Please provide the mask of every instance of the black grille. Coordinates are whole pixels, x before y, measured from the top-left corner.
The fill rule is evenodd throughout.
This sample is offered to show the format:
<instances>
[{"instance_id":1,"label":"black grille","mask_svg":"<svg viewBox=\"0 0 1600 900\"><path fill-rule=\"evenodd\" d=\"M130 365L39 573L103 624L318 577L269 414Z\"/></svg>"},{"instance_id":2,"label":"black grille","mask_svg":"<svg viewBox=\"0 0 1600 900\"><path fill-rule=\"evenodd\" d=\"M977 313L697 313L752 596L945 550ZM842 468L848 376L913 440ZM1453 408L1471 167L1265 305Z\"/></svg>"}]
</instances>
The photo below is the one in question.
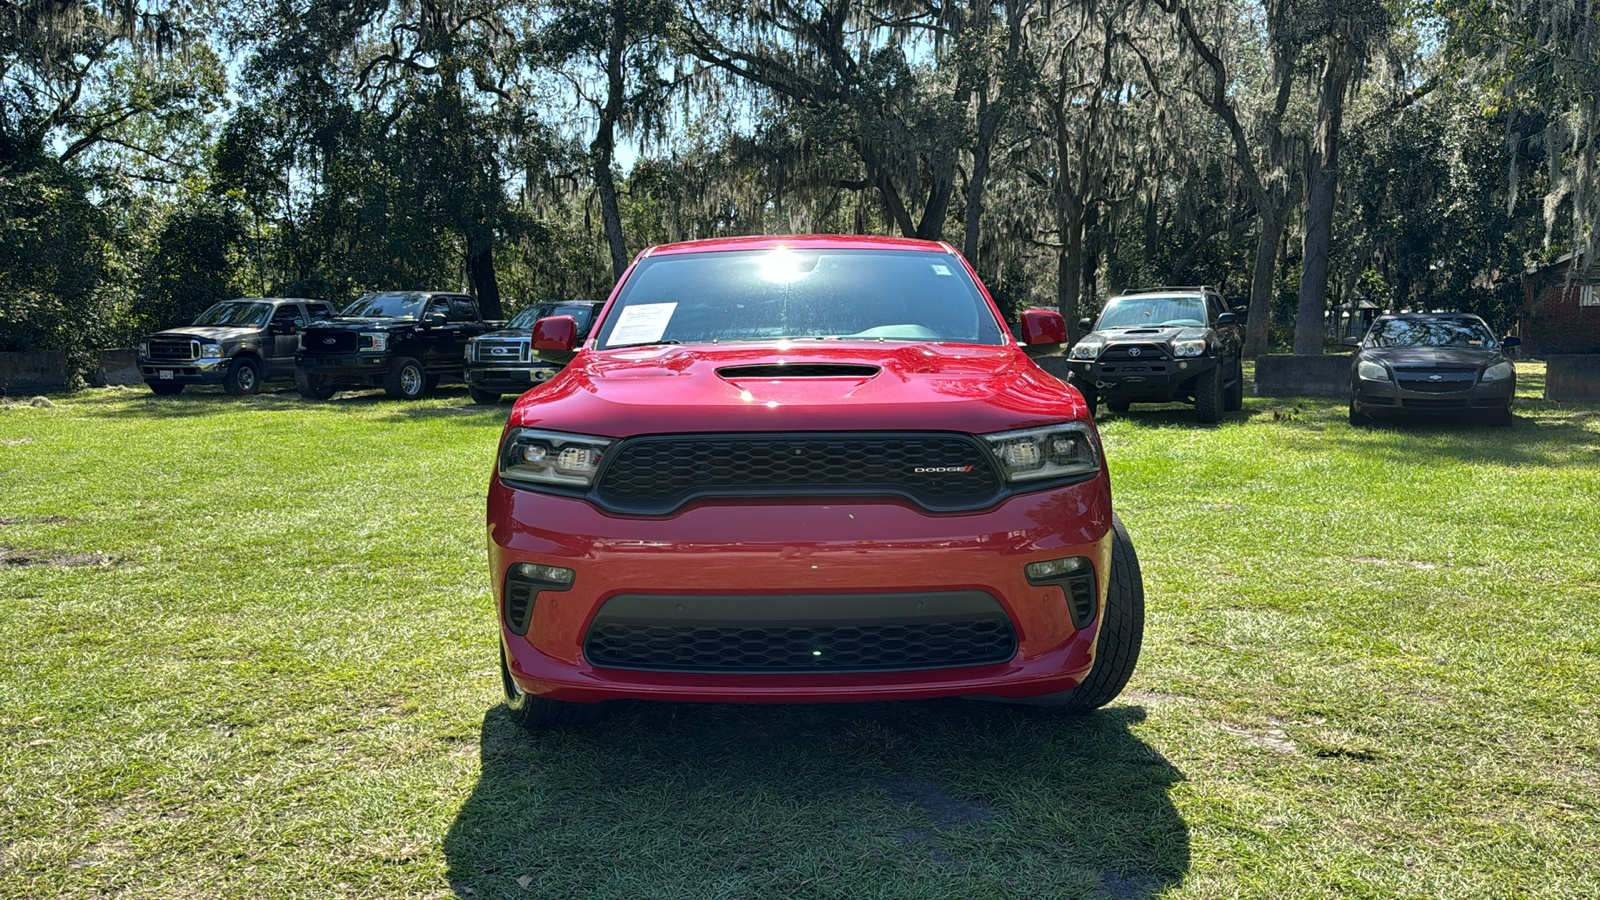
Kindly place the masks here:
<instances>
[{"instance_id":1,"label":"black grille","mask_svg":"<svg viewBox=\"0 0 1600 900\"><path fill-rule=\"evenodd\" d=\"M308 354L335 354L357 352L358 333L349 331L313 330L307 332L302 339L302 350Z\"/></svg>"},{"instance_id":2,"label":"black grille","mask_svg":"<svg viewBox=\"0 0 1600 900\"><path fill-rule=\"evenodd\" d=\"M1132 344L1114 344L1106 346L1098 359L1102 362L1143 362L1162 361L1168 359L1167 345L1159 343L1136 343Z\"/></svg>"},{"instance_id":3,"label":"black grille","mask_svg":"<svg viewBox=\"0 0 1600 900\"><path fill-rule=\"evenodd\" d=\"M843 377L872 377L881 370L876 366L852 364L804 364L765 364L725 367L717 370L717 374L726 379L765 379Z\"/></svg>"},{"instance_id":4,"label":"black grille","mask_svg":"<svg viewBox=\"0 0 1600 900\"><path fill-rule=\"evenodd\" d=\"M606 601L585 640L585 657L595 666L613 668L713 672L882 671L961 667L1006 662L1016 653L1016 633L994 597L980 592L946 592L930 594L716 597L624 595Z\"/></svg>"},{"instance_id":5,"label":"black grille","mask_svg":"<svg viewBox=\"0 0 1600 900\"><path fill-rule=\"evenodd\" d=\"M974 437L939 434L852 434L708 435L658 436L627 439L611 454L596 482L595 501L612 511L654 514L669 512L693 498L711 496L898 495L908 497L929 510L940 511L981 508L998 500L1003 486L988 452Z\"/></svg>"},{"instance_id":6,"label":"black grille","mask_svg":"<svg viewBox=\"0 0 1600 900\"><path fill-rule=\"evenodd\" d=\"M195 343L188 339L150 339L148 349L148 358L152 360L165 361L189 361L195 359L197 355Z\"/></svg>"}]
</instances>

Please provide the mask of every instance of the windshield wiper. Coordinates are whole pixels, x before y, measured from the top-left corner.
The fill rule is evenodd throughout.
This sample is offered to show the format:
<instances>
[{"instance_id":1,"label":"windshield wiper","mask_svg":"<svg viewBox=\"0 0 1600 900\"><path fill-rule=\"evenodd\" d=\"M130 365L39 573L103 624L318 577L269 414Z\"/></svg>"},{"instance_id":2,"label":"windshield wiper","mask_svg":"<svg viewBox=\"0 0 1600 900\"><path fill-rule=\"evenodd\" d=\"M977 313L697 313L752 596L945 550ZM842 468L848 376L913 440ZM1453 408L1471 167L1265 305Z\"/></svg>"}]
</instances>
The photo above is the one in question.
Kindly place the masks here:
<instances>
[{"instance_id":1,"label":"windshield wiper","mask_svg":"<svg viewBox=\"0 0 1600 900\"><path fill-rule=\"evenodd\" d=\"M680 345L684 342L677 340L659 340L625 344L621 344L609 345L604 349L608 350L623 349L649 346L672 345Z\"/></svg>"}]
</instances>

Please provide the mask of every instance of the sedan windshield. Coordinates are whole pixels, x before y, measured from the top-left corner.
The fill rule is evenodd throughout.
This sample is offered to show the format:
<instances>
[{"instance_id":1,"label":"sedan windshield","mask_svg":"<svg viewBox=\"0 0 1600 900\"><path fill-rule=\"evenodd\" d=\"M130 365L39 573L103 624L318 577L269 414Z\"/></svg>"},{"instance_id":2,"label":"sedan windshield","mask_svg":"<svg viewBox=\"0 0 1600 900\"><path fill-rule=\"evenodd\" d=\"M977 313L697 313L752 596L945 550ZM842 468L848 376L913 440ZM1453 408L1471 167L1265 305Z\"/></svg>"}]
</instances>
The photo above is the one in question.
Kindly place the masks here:
<instances>
[{"instance_id":1,"label":"sedan windshield","mask_svg":"<svg viewBox=\"0 0 1600 900\"><path fill-rule=\"evenodd\" d=\"M560 315L572 316L576 320L577 330L580 335L586 333L594 312L594 306L590 304L545 303L531 306L521 311L508 322L507 329L531 329L539 319Z\"/></svg>"},{"instance_id":2,"label":"sedan windshield","mask_svg":"<svg viewBox=\"0 0 1600 900\"><path fill-rule=\"evenodd\" d=\"M600 348L650 344L817 339L956 342L996 345L1004 343L1000 324L961 262L951 254L922 251L862 249L779 249L709 252L650 256L636 266L603 325Z\"/></svg>"},{"instance_id":3,"label":"sedan windshield","mask_svg":"<svg viewBox=\"0 0 1600 900\"><path fill-rule=\"evenodd\" d=\"M192 323L201 326L243 327L264 327L271 310L270 304L260 302L238 301L224 301L215 304L204 311Z\"/></svg>"},{"instance_id":4,"label":"sedan windshield","mask_svg":"<svg viewBox=\"0 0 1600 900\"><path fill-rule=\"evenodd\" d=\"M1494 346L1493 336L1481 322L1469 319L1393 319L1376 323L1367 339L1368 347L1458 347L1489 348Z\"/></svg>"},{"instance_id":5,"label":"sedan windshield","mask_svg":"<svg viewBox=\"0 0 1600 900\"><path fill-rule=\"evenodd\" d=\"M427 299L426 295L413 292L403 293L377 293L364 295L341 311L340 315L344 317L414 319L418 318Z\"/></svg>"},{"instance_id":6,"label":"sedan windshield","mask_svg":"<svg viewBox=\"0 0 1600 900\"><path fill-rule=\"evenodd\" d=\"M1200 297L1148 296L1141 295L1115 298L1107 305L1095 329L1173 326L1196 326L1203 327L1206 323L1205 305Z\"/></svg>"}]
</instances>

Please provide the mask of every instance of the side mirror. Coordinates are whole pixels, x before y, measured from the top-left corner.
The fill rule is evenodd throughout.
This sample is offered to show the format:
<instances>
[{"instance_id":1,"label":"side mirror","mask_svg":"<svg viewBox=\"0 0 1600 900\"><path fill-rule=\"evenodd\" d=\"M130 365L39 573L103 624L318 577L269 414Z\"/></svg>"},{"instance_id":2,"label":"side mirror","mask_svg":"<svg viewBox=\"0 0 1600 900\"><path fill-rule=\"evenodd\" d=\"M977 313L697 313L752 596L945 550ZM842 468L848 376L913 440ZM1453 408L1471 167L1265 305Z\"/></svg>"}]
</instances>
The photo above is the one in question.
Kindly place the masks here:
<instances>
[{"instance_id":1,"label":"side mirror","mask_svg":"<svg viewBox=\"0 0 1600 900\"><path fill-rule=\"evenodd\" d=\"M1354 336L1347 336L1342 339L1341 343L1346 346L1357 347L1361 345L1361 338Z\"/></svg>"},{"instance_id":2,"label":"side mirror","mask_svg":"<svg viewBox=\"0 0 1600 900\"><path fill-rule=\"evenodd\" d=\"M1022 340L1026 351L1030 356L1054 355L1067 340L1067 332L1065 320L1060 313L1049 310L1032 309L1024 311L1021 315Z\"/></svg>"},{"instance_id":3,"label":"side mirror","mask_svg":"<svg viewBox=\"0 0 1600 900\"><path fill-rule=\"evenodd\" d=\"M559 315L540 319L534 324L531 335L532 349L536 351L567 352L572 352L577 342L577 326L575 318L569 315Z\"/></svg>"},{"instance_id":4,"label":"side mirror","mask_svg":"<svg viewBox=\"0 0 1600 900\"><path fill-rule=\"evenodd\" d=\"M1092 330L1093 320L1088 317L1082 317L1078 322L1078 326L1081 332L1088 332Z\"/></svg>"},{"instance_id":5,"label":"side mirror","mask_svg":"<svg viewBox=\"0 0 1600 900\"><path fill-rule=\"evenodd\" d=\"M274 321L269 324L269 333L273 335L291 335L295 333L294 325L286 323Z\"/></svg>"},{"instance_id":6,"label":"side mirror","mask_svg":"<svg viewBox=\"0 0 1600 900\"><path fill-rule=\"evenodd\" d=\"M1217 316L1216 324L1222 326L1235 325L1238 321L1238 316L1232 312L1223 312Z\"/></svg>"},{"instance_id":7,"label":"side mirror","mask_svg":"<svg viewBox=\"0 0 1600 900\"><path fill-rule=\"evenodd\" d=\"M1522 345L1522 340L1516 336L1506 335L1501 342L1501 346L1503 350L1512 350L1518 348Z\"/></svg>"},{"instance_id":8,"label":"side mirror","mask_svg":"<svg viewBox=\"0 0 1600 900\"><path fill-rule=\"evenodd\" d=\"M448 321L448 313L441 310L435 310L427 314L423 324L431 327L445 325Z\"/></svg>"}]
</instances>

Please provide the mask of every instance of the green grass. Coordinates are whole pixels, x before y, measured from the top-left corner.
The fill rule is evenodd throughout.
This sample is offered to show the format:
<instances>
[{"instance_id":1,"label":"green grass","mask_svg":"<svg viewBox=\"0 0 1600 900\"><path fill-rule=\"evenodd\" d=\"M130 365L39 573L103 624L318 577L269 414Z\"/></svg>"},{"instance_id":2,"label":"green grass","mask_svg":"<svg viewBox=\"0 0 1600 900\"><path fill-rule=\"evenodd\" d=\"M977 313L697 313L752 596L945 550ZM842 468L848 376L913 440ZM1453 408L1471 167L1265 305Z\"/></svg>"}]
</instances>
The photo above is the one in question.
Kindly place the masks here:
<instances>
[{"instance_id":1,"label":"green grass","mask_svg":"<svg viewBox=\"0 0 1600 900\"><path fill-rule=\"evenodd\" d=\"M1177 406L1102 418L1116 498L1141 555L1150 603L1146 651L1130 689L1113 707L1080 719L964 701L846 706L629 705L594 730L540 735L522 733L500 709L484 549L482 493L507 409L470 406L461 392L410 405L351 395L319 405L283 393L240 399L194 390L173 401L115 388L55 398L56 407L0 410L0 897L854 897L1592 897L1600 895L1600 514L1600 411L1541 402L1538 364L1524 364L1519 421L1509 428L1431 425L1350 430L1339 402L1255 398L1218 428L1200 428Z\"/></svg>"}]
</instances>

